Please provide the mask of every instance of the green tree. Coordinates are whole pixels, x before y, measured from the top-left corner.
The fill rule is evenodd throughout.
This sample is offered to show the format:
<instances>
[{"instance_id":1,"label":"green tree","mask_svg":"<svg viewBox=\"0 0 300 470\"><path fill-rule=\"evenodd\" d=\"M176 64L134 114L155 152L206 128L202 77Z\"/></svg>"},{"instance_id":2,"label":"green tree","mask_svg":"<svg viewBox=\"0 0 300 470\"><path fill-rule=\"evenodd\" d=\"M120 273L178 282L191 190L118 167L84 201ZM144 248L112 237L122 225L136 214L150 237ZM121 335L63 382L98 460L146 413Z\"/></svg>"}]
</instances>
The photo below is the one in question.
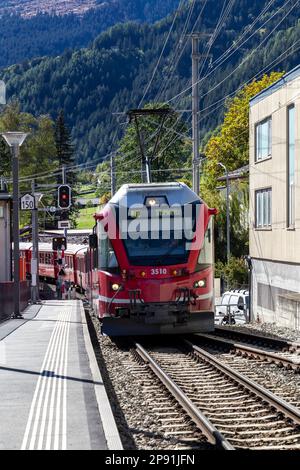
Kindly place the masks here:
<instances>
[{"instance_id":1,"label":"green tree","mask_svg":"<svg viewBox=\"0 0 300 470\"><path fill-rule=\"evenodd\" d=\"M71 134L65 122L65 118L63 110L61 109L55 123L55 134L56 156L60 167L65 174L64 179L61 174L57 176L57 181L58 185L63 183L63 182L70 185L72 189L72 207L67 211L61 211L59 214L61 220L71 220L73 228L76 228L79 211L76 205L76 197L78 196L77 179L77 173L74 167L75 159L74 147L72 143Z\"/></svg>"},{"instance_id":2,"label":"green tree","mask_svg":"<svg viewBox=\"0 0 300 470\"><path fill-rule=\"evenodd\" d=\"M232 256L228 264L217 261L216 266L215 273L216 277L223 278L225 281L229 289L239 289L245 287L248 283L248 269L246 265L245 260L241 257L236 257Z\"/></svg>"},{"instance_id":3,"label":"green tree","mask_svg":"<svg viewBox=\"0 0 300 470\"><path fill-rule=\"evenodd\" d=\"M20 131L28 133L28 136L20 151L20 189L21 193L30 192L32 180L35 179L37 184L45 183L50 184L54 184L56 179L53 173L57 170L58 164L55 154L54 124L48 116L40 116L36 118L32 115L27 113L21 113L18 102L13 102L6 106L0 117L0 131ZM0 141L0 174L9 179L11 178L11 153L2 138ZM50 190L44 190L43 204L48 205L53 203L53 195ZM30 213L24 213L21 220L22 224L26 224L30 223ZM42 175L37 178L38 174Z\"/></svg>"},{"instance_id":4,"label":"green tree","mask_svg":"<svg viewBox=\"0 0 300 470\"><path fill-rule=\"evenodd\" d=\"M56 120L55 125L55 133L56 153L59 164L59 166L71 166L75 161L74 151L74 147L72 143L71 134L65 122L65 118L63 110L61 110Z\"/></svg>"},{"instance_id":5,"label":"green tree","mask_svg":"<svg viewBox=\"0 0 300 470\"><path fill-rule=\"evenodd\" d=\"M101 198L104 196L110 196L111 194L111 181L110 166L110 162L106 161L104 161L98 165L95 173L96 177L96 181L95 181L97 189L96 188L96 193L97 197Z\"/></svg>"},{"instance_id":6,"label":"green tree","mask_svg":"<svg viewBox=\"0 0 300 470\"><path fill-rule=\"evenodd\" d=\"M8 147L5 143L3 139L0 139L0 177L7 177L10 173L10 163L11 157L10 152Z\"/></svg>"},{"instance_id":7,"label":"green tree","mask_svg":"<svg viewBox=\"0 0 300 470\"><path fill-rule=\"evenodd\" d=\"M221 185L219 178L224 175L224 170L218 165L219 161L226 166L229 172L241 168L249 163L249 101L258 93L279 79L284 74L273 72L269 75L264 75L261 80L252 82L239 91L235 97L227 102L225 116L223 122L210 137L204 149L206 159L201 180L201 194L206 203L212 207L216 207L219 211L216 220L216 260L226 262L226 192L218 190ZM234 256L238 257L248 254L249 240L247 218L249 206L249 187L247 182L230 184L230 192L231 250Z\"/></svg>"},{"instance_id":8,"label":"green tree","mask_svg":"<svg viewBox=\"0 0 300 470\"><path fill-rule=\"evenodd\" d=\"M224 171L218 164L220 162L224 164L230 172L249 163L249 101L258 93L269 86L282 77L283 73L273 72L269 75L264 75L261 80L252 82L241 89L234 98L227 101L225 114L223 123L219 127L216 132L209 140L205 147L204 152L207 158L204 167L203 175L201 181L201 191L205 201L212 206L219 203L218 178L223 175Z\"/></svg>"}]
</instances>

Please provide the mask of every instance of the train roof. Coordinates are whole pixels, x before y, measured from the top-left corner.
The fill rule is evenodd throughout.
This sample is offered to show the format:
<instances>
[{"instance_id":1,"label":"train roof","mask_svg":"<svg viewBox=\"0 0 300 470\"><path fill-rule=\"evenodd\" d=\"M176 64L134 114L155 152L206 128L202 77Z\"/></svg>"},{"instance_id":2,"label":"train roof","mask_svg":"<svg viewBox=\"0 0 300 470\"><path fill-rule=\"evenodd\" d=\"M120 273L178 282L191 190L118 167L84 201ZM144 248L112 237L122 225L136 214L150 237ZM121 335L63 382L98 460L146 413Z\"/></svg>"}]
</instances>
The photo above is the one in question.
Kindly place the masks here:
<instances>
[{"instance_id":1,"label":"train roof","mask_svg":"<svg viewBox=\"0 0 300 470\"><path fill-rule=\"evenodd\" d=\"M87 251L89 246L85 245L75 245L77 244L72 245L70 244L65 252L65 254L69 255L76 254L82 251L83 253ZM42 252L52 252L52 244L48 243L39 243L39 251ZM23 250L32 250L32 243L20 243L20 249Z\"/></svg>"},{"instance_id":2,"label":"train roof","mask_svg":"<svg viewBox=\"0 0 300 470\"><path fill-rule=\"evenodd\" d=\"M203 202L185 183L175 182L177 183L137 184L127 184L122 186L109 202L111 204L126 207L130 207L137 204L144 205L146 197L166 197L169 205L171 206L176 204L185 205L197 202Z\"/></svg>"}]
</instances>

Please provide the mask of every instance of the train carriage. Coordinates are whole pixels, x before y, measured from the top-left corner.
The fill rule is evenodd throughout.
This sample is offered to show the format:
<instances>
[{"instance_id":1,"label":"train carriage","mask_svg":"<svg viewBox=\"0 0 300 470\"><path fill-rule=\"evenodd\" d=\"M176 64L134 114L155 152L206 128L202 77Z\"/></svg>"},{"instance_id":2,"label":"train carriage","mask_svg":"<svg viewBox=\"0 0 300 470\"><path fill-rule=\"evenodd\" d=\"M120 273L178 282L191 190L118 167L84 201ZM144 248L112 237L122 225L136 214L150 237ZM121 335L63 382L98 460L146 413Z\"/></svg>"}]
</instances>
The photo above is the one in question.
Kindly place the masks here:
<instances>
[{"instance_id":1,"label":"train carriage","mask_svg":"<svg viewBox=\"0 0 300 470\"><path fill-rule=\"evenodd\" d=\"M88 251L88 247L84 245L70 245L64 253L65 261L64 271L66 280L81 288L82 292L88 288L88 282L86 264L86 254ZM52 250L52 245L47 243L39 243L39 277L50 282L56 282L61 267L57 262L58 257L57 252ZM20 254L22 258L26 260L26 271L27 275L31 275L32 243L20 243Z\"/></svg>"},{"instance_id":2,"label":"train carriage","mask_svg":"<svg viewBox=\"0 0 300 470\"><path fill-rule=\"evenodd\" d=\"M148 334L176 334L200 331L210 331L214 329L214 295L213 282L214 274L213 217L215 210L210 208L192 191L184 184L180 183L160 184L124 185L101 212L96 215L98 242L98 292L94 292L94 305L103 324L103 332L109 335Z\"/></svg>"}]
</instances>

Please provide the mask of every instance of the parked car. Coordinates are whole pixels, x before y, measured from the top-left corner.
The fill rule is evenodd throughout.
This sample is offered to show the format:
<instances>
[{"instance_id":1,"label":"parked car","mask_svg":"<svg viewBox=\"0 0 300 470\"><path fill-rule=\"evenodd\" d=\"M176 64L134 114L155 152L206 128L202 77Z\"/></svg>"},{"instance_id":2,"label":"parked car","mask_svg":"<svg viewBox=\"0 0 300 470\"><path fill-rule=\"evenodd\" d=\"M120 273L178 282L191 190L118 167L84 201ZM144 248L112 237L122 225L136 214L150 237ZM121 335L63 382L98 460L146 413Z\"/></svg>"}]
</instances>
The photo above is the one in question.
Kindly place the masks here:
<instances>
[{"instance_id":1,"label":"parked car","mask_svg":"<svg viewBox=\"0 0 300 470\"><path fill-rule=\"evenodd\" d=\"M216 304L216 309L215 322L219 324L229 324L229 312L233 324L238 323L245 323L247 320L247 316L249 309L249 291L245 290L231 290L233 291L228 291L223 294L220 304Z\"/></svg>"}]
</instances>

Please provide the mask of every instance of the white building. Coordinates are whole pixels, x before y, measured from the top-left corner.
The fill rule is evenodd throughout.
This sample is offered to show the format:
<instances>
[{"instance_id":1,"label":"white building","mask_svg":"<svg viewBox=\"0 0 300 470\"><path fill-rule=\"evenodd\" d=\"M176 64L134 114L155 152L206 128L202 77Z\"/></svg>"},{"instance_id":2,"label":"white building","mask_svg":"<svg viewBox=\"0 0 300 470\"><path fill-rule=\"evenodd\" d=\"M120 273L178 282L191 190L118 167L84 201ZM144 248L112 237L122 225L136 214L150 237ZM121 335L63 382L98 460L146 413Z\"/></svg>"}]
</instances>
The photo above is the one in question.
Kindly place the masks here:
<instances>
[{"instance_id":1,"label":"white building","mask_svg":"<svg viewBox=\"0 0 300 470\"><path fill-rule=\"evenodd\" d=\"M300 203L300 143L300 65L251 100L250 104L250 252L253 262L253 316L267 322L275 322L280 325L300 329Z\"/></svg>"}]
</instances>

